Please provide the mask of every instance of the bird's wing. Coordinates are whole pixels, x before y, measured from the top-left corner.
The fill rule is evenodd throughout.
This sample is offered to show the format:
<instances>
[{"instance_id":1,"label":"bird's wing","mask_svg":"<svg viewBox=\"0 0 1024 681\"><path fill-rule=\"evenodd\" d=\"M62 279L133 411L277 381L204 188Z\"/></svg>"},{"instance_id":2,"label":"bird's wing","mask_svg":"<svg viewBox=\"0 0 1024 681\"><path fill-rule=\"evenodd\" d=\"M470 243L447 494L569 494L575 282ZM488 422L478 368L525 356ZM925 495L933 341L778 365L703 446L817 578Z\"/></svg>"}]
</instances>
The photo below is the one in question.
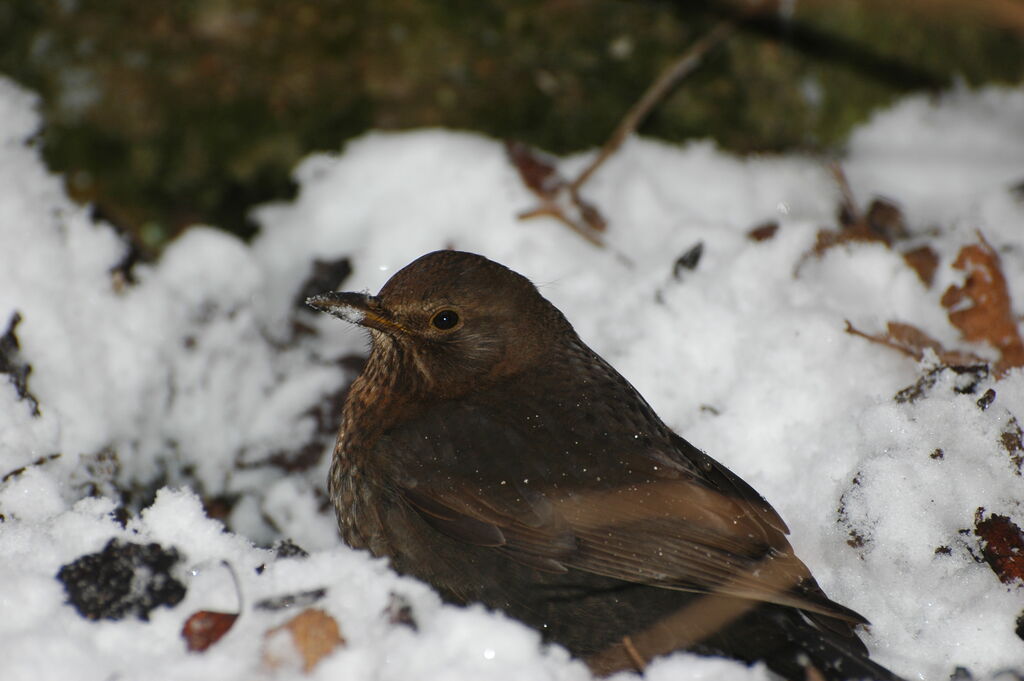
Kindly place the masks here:
<instances>
[{"instance_id":1,"label":"bird's wing","mask_svg":"<svg viewBox=\"0 0 1024 681\"><path fill-rule=\"evenodd\" d=\"M676 434L672 432L673 452L701 472L701 478L715 488L726 494L743 499L760 520L784 535L789 533L789 528L771 505L753 488L745 481L723 465Z\"/></svg>"},{"instance_id":2,"label":"bird's wing","mask_svg":"<svg viewBox=\"0 0 1024 681\"><path fill-rule=\"evenodd\" d=\"M619 456L586 459L582 452L560 451L560 443L507 425L470 405L448 405L444 410L433 410L381 437L376 453L391 460L391 476L400 496L431 526L450 537L475 545L492 547L523 563L555 573L575 569L631 582L702 593L717 593L785 605L853 622L864 619L828 599L817 587L807 568L795 556L784 534L784 525L768 504L740 479L708 457L725 488L677 468L654 464L646 452L625 451Z\"/></svg>"}]
</instances>

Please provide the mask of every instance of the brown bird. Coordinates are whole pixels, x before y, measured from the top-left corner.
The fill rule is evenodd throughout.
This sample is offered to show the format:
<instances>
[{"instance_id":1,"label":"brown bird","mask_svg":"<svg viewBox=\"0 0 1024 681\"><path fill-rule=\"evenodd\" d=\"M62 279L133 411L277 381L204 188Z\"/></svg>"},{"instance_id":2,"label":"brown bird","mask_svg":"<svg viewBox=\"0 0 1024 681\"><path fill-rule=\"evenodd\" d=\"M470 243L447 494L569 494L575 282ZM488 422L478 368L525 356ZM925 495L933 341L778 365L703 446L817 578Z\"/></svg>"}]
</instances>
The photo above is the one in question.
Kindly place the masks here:
<instances>
[{"instance_id":1,"label":"brown bird","mask_svg":"<svg viewBox=\"0 0 1024 681\"><path fill-rule=\"evenodd\" d=\"M369 359L347 395L327 486L345 542L389 559L396 570L431 583L450 603L479 603L505 611L586 660L597 674L644 666L652 657L680 649L765 664L788 679L899 679L870 659L854 628L867 620L826 596L786 539L788 528L773 508L747 483L669 429L630 383L581 341L566 318L526 278L477 254L442 250L421 257L395 274L377 294L330 292L309 299L310 306L369 329L373 341Z\"/></svg>"}]
</instances>

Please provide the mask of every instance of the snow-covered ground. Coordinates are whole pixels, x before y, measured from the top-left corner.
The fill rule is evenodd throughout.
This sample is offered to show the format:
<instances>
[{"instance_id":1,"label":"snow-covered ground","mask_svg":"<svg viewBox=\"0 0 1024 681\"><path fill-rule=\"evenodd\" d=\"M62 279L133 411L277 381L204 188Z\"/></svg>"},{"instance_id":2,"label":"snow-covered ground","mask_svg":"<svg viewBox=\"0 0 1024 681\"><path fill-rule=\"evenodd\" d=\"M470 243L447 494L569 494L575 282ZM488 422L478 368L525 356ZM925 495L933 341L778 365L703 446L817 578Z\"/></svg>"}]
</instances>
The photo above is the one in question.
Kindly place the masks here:
<instances>
[{"instance_id":1,"label":"snow-covered ground","mask_svg":"<svg viewBox=\"0 0 1024 681\"><path fill-rule=\"evenodd\" d=\"M985 561L974 529L980 507L1024 526L1024 479L1005 435L1024 414L1024 372L983 378L971 394L955 391L965 381L946 370L916 401L893 400L933 366L845 332L845 320L864 332L881 333L889 320L913 323L945 345L994 357L993 349L964 342L939 299L966 274L950 266L961 248L983 236L998 251L1018 314L1024 312L1024 198L1012 188L1024 180L1024 91L995 89L905 100L853 133L843 165L860 208L880 194L899 204L914 238L892 249L878 243L846 244L808 258L820 228L835 228L839 189L820 161L798 157L736 158L702 142L679 147L631 139L583 190L609 220L608 249L598 249L551 220L517 221L534 203L497 140L439 130L367 135L336 154L315 154L298 166L299 198L256 210L262 231L252 244L198 225L172 244L157 262L116 271L126 249L113 230L70 201L29 140L40 124L32 95L0 79L0 336L21 316L0 352L0 497L0 679L308 679L295 663L272 667L264 634L296 613L253 607L261 599L325 589L315 605L336 619L346 643L311 669L313 679L589 679L586 667L516 623L483 609L444 607L430 589L341 544L323 490L340 394L368 343L362 332L298 304L315 260L352 265L344 289L375 291L397 269L426 251L448 247L480 252L529 276L575 325L581 336L638 387L669 425L754 484L787 519L798 552L830 596L873 621L865 637L875 659L909 678L943 681L960 665L981 679L1024 664L1024 641L1014 632L1024 611L1021 583L1003 584ZM182 557L172 572L188 589L180 604L153 609L148 619L87 620L71 606L56 572L79 556L101 551L111 538L175 548ZM765 669L678 653L649 667L646 679L765 679ZM188 616L199 610L238 611L243 613L224 638L202 653L188 652L180 632ZM926 242L939 255L934 284L927 288L899 253ZM266 546L288 537L312 555L278 559ZM676 259L700 241L705 247L696 269L674 272ZM416 629L392 621L394 593L409 602ZM771 220L780 226L773 238L756 242L747 232ZM590 154L559 161L570 177ZM211 520L199 499L231 511ZM131 517L114 511L126 491ZM991 388L996 397L984 411L977 401Z\"/></svg>"}]
</instances>

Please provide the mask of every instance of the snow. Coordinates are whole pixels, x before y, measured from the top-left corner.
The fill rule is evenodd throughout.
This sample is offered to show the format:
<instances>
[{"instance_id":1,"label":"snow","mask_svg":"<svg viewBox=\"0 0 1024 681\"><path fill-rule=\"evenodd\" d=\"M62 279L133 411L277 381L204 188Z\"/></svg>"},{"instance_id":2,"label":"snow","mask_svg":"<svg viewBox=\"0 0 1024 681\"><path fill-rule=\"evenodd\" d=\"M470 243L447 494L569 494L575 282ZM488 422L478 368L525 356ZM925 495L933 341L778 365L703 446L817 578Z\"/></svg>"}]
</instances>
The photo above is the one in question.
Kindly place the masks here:
<instances>
[{"instance_id":1,"label":"snow","mask_svg":"<svg viewBox=\"0 0 1024 681\"><path fill-rule=\"evenodd\" d=\"M366 352L365 334L296 301L315 260L349 258L354 271L342 288L375 292L398 268L425 252L451 246L488 255L533 279L592 346L634 383L671 426L748 480L774 504L791 527L793 544L830 595L873 621L865 637L875 659L910 679L945 680L960 665L982 679L1022 665L1024 643L1013 631L1024 609L1021 584L1003 584L983 561L972 529L979 507L1024 525L1024 481L1000 440L1014 415L1024 416L1024 372L984 379L973 394L959 394L948 371L916 402L892 400L931 367L844 332L846 319L865 332L880 332L888 321L911 322L948 346L993 353L962 341L938 299L965 275L950 267L959 249L982 233L998 250L1019 314L1024 296L1024 203L1010 188L1024 179L1024 90L959 88L938 98L910 97L876 116L851 136L843 165L860 205L881 194L898 202L912 231L939 253L935 285L926 288L896 252L877 244L845 245L806 259L819 229L834 226L839 189L820 161L799 157L736 158L703 141L679 147L642 139L630 139L583 190L609 220L608 249L597 249L552 220L517 221L534 203L496 140L441 130L365 135L336 154L314 154L296 168L299 198L254 212L263 229L251 245L201 225L185 233L154 263L133 268L137 283L116 284L111 272L126 250L112 229L69 200L31 141L39 123L31 94L0 78L0 334L16 311L23 317L15 332L39 415L4 376L0 388L0 679L305 679L298 665L266 666L264 636L295 613L252 607L261 599L325 588L316 605L336 619L347 642L312 669L311 679L589 679L587 668L521 625L483 609L444 606L430 589L341 544L323 490L337 412L331 401L355 374L345 358ZM56 572L79 556L101 550L111 538L174 547L185 557L174 573L188 588L183 602L151 611L149 620L87 621L68 604ZM768 679L765 668L677 653L649 666L645 679ZM239 611L243 613L226 636L203 653L187 653L180 631L196 610ZM394 593L409 601L418 629L391 622L386 611ZM673 276L674 261L700 241L705 247L697 268ZM286 536L312 554L280 559L266 546ZM219 520L208 516L199 499L233 499L232 511ZM774 239L755 243L746 232L770 220L780 224ZM115 518L115 491L124 490L132 514L123 526ZM562 173L571 177L592 155L560 159ZM983 411L976 400L991 387L997 399Z\"/></svg>"}]
</instances>

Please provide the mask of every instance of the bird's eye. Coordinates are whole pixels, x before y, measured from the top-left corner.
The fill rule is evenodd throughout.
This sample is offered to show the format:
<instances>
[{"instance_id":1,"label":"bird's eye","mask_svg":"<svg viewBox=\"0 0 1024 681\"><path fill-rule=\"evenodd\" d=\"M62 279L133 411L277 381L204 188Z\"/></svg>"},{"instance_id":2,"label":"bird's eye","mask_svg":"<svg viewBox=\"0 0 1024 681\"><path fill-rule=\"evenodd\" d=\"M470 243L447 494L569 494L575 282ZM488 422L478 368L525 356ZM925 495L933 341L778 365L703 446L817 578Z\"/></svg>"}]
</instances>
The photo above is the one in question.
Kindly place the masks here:
<instances>
[{"instance_id":1,"label":"bird's eye","mask_svg":"<svg viewBox=\"0 0 1024 681\"><path fill-rule=\"evenodd\" d=\"M432 325L441 330L448 330L453 328L459 322L459 316L454 310L446 309L440 311L434 315L431 321Z\"/></svg>"}]
</instances>

